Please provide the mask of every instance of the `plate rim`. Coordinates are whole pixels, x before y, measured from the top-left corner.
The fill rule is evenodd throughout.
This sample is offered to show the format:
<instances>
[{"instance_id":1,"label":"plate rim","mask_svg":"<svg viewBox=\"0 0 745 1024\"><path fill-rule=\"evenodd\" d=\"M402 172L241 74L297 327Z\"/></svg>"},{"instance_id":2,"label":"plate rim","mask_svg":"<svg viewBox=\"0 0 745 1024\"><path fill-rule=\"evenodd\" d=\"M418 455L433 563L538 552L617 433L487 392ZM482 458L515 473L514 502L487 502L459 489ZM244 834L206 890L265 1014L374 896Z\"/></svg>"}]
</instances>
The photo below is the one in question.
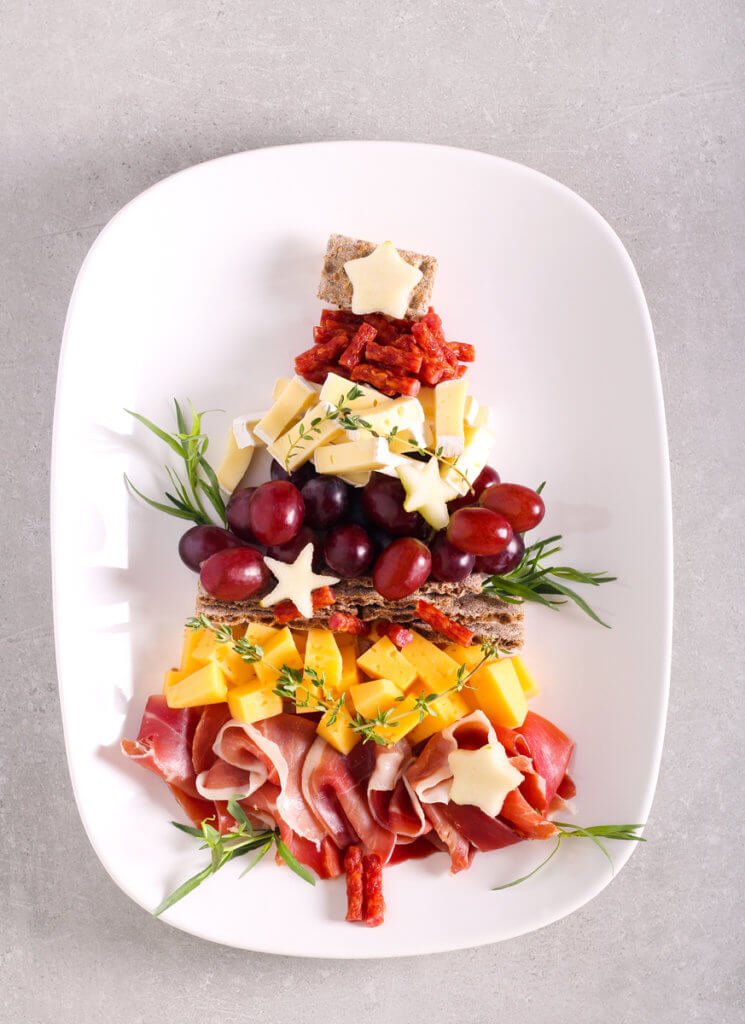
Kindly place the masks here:
<instances>
[{"instance_id":1,"label":"plate rim","mask_svg":"<svg viewBox=\"0 0 745 1024\"><path fill-rule=\"evenodd\" d=\"M664 531L662 552L663 576L660 589L663 629L660 639L663 669L660 717L651 751L656 769L649 775L643 798L645 822L649 816L658 783L669 704L671 677L674 597L674 551L671 474L666 414L656 341L646 298L635 266L623 242L602 214L577 192L543 172L522 163L484 151L449 145L397 140L349 139L302 142L249 149L214 157L166 175L127 201L104 225L91 244L76 275L63 326L56 379L50 465L49 501L53 630L58 692L68 773L80 820L96 856L115 885L150 916L151 911L112 870L96 842L77 790L70 748L67 705L63 698L60 627L58 607L62 599L57 563L57 522L56 503L60 465L61 412L64 408L64 370L70 339L70 330L82 282L101 242L128 209L176 179L222 162L292 151L377 148L439 152L478 161L509 166L513 172L535 180L579 206L599 226L606 239L620 257L641 316L654 389L654 413L657 423L656 454L662 470L660 477ZM417 956L479 947L505 941L538 931L568 916L590 902L616 878L635 851L637 844L625 844L615 859L615 874L601 878L579 898L536 925L518 926L503 935L461 943L431 941L414 951L396 949L372 954L350 948L331 954L288 951L279 944L254 942L226 942L163 916L162 921L179 930L215 944L251 951L311 959L385 959L403 956Z\"/></svg>"}]
</instances>

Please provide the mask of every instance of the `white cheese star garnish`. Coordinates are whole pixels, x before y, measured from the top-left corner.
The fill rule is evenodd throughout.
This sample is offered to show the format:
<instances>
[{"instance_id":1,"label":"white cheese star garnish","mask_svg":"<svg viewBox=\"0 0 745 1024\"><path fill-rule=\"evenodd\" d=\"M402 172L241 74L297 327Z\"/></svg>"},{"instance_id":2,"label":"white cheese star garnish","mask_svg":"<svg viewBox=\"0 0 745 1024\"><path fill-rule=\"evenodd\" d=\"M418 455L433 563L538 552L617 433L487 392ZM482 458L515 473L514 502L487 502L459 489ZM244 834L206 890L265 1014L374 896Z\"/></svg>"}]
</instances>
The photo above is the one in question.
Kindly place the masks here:
<instances>
[{"instance_id":1,"label":"white cheese star garnish","mask_svg":"<svg viewBox=\"0 0 745 1024\"><path fill-rule=\"evenodd\" d=\"M260 601L262 607L269 607L283 600L291 600L304 618L313 618L312 592L324 586L330 586L339 582L338 578L315 574L312 569L313 544L309 543L302 549L294 563L285 563L268 557L264 559L266 565L277 579L277 586Z\"/></svg>"},{"instance_id":2,"label":"white cheese star garnish","mask_svg":"<svg viewBox=\"0 0 745 1024\"><path fill-rule=\"evenodd\" d=\"M359 315L380 312L396 318L403 318L407 310L411 293L422 278L422 272L403 259L389 240L377 246L370 255L346 262L344 268L353 286L352 312Z\"/></svg>"},{"instance_id":3,"label":"white cheese star garnish","mask_svg":"<svg viewBox=\"0 0 745 1024\"><path fill-rule=\"evenodd\" d=\"M456 489L441 478L438 459L433 456L426 464L412 459L406 459L404 463L395 467L406 493L404 508L407 512L419 511L425 520L437 530L445 528L450 520L446 503L456 497Z\"/></svg>"},{"instance_id":4,"label":"white cheese star garnish","mask_svg":"<svg viewBox=\"0 0 745 1024\"><path fill-rule=\"evenodd\" d=\"M449 754L448 762L453 775L449 797L456 804L477 806L489 816L494 817L500 813L506 796L523 781L523 775L511 764L501 743L495 741L475 750L455 750Z\"/></svg>"}]
</instances>

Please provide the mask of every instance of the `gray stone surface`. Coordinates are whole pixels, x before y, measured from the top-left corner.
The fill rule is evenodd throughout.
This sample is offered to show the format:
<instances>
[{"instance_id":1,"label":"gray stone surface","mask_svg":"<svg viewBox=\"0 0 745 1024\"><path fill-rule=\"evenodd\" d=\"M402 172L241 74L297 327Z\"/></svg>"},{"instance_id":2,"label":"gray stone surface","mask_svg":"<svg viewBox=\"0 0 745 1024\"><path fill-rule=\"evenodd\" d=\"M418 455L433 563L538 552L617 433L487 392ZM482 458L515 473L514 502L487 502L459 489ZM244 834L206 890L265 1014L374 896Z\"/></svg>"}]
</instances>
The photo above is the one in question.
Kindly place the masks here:
<instances>
[{"instance_id":1,"label":"gray stone surface","mask_svg":"<svg viewBox=\"0 0 745 1024\"><path fill-rule=\"evenodd\" d=\"M230 3L213 0L5 0L0 13L3 143L0 177L2 212L2 507L3 624L0 633L4 698L0 781L2 805L2 1021L67 1022L337 1021L493 1021L734 1022L743 1019L743 979L742 674L744 393L742 343L745 11L739 0L628 0L523 0L355 3L350 0ZM395 962L314 962L255 955L212 946L150 920L109 881L82 832L68 782L57 701L49 584L47 477L57 356L66 305L79 265L100 227L128 200L156 180L191 164L232 151L288 142L338 138L386 138L430 141L480 149L532 165L576 189L604 214L627 244L645 287L657 335L670 430L676 528L677 596L672 698L664 760L646 845L611 886L577 914L537 934L480 950Z\"/></svg>"}]
</instances>

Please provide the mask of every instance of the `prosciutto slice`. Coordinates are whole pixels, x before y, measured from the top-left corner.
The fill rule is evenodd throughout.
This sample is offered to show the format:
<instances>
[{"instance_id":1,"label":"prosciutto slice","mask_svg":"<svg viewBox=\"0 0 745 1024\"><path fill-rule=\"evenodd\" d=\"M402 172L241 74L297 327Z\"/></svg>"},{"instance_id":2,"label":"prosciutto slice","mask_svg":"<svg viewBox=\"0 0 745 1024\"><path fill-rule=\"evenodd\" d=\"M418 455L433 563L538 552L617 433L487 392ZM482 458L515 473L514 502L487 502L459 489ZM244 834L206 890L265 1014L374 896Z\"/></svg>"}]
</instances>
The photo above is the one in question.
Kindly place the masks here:
<instances>
[{"instance_id":1,"label":"prosciutto slice","mask_svg":"<svg viewBox=\"0 0 745 1024\"><path fill-rule=\"evenodd\" d=\"M414 760L408 742L404 738L393 747L374 747L375 765L367 786L368 803L372 814L378 824L395 834L397 844L410 842L431 831L431 825L427 820L420 803L406 776L406 770Z\"/></svg>"},{"instance_id":2,"label":"prosciutto slice","mask_svg":"<svg viewBox=\"0 0 745 1024\"><path fill-rule=\"evenodd\" d=\"M574 785L567 775L567 770L574 746L573 742L551 722L536 713L529 711L522 726L513 730L497 728L497 735L510 757L521 756L531 759L533 771L528 773L520 789L530 805L539 811L545 812L549 810L557 794L565 800L574 795Z\"/></svg>"},{"instance_id":3,"label":"prosciutto slice","mask_svg":"<svg viewBox=\"0 0 745 1024\"><path fill-rule=\"evenodd\" d=\"M195 773L191 757L192 743L201 714L201 708L170 709L163 695L155 695L148 698L137 738L133 740L123 739L121 743L122 751L128 758L160 776L167 783L193 799L199 796L195 783Z\"/></svg>"}]
</instances>

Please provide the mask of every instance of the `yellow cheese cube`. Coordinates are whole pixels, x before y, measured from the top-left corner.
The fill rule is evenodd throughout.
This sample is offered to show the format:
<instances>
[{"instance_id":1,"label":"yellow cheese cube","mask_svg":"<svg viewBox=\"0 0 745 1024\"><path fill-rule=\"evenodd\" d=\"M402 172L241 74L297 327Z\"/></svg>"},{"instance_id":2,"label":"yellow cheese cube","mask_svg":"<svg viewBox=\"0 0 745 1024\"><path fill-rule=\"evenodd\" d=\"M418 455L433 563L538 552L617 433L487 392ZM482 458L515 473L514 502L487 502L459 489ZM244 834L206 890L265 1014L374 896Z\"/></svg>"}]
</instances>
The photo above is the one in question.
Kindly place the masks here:
<instances>
[{"instance_id":1,"label":"yellow cheese cube","mask_svg":"<svg viewBox=\"0 0 745 1024\"><path fill-rule=\"evenodd\" d=\"M335 373L331 372L327 376L319 395L320 401L336 407L341 403L346 408L359 411L363 409L367 410L390 401L387 397L372 387L358 382L354 384L348 380ZM352 400L347 397L354 386L358 396Z\"/></svg>"},{"instance_id":2,"label":"yellow cheese cube","mask_svg":"<svg viewBox=\"0 0 745 1024\"><path fill-rule=\"evenodd\" d=\"M374 718L380 711L384 711L391 707L402 694L401 690L389 679L379 679L371 681L354 684L349 691L357 711L366 718Z\"/></svg>"},{"instance_id":3,"label":"yellow cheese cube","mask_svg":"<svg viewBox=\"0 0 745 1024\"><path fill-rule=\"evenodd\" d=\"M261 623L256 622L248 624L245 630L244 636L247 641L264 649L274 639L278 636L280 630L274 627Z\"/></svg>"},{"instance_id":4,"label":"yellow cheese cube","mask_svg":"<svg viewBox=\"0 0 745 1024\"><path fill-rule=\"evenodd\" d=\"M504 658L487 663L468 680L468 686L474 688L462 690L468 703L475 702L476 706L482 709L493 724L509 728L514 728L522 725L528 710L525 695L521 686L511 658Z\"/></svg>"},{"instance_id":5,"label":"yellow cheese cube","mask_svg":"<svg viewBox=\"0 0 745 1024\"><path fill-rule=\"evenodd\" d=\"M166 696L168 706L172 708L183 708L224 702L227 697L227 683L224 673L214 661L209 663L168 688Z\"/></svg>"},{"instance_id":6,"label":"yellow cheese cube","mask_svg":"<svg viewBox=\"0 0 745 1024\"><path fill-rule=\"evenodd\" d=\"M255 680L231 688L228 692L227 697L228 707L233 718L249 724L272 717L281 713L283 709L282 699L267 688L263 686L260 680Z\"/></svg>"},{"instance_id":7,"label":"yellow cheese cube","mask_svg":"<svg viewBox=\"0 0 745 1024\"><path fill-rule=\"evenodd\" d=\"M233 648L231 643L218 641L213 632L204 631L204 634L194 651L194 656L204 664L211 661L215 662L224 672L229 685L240 685L256 678L256 674L253 664L244 661L241 657Z\"/></svg>"},{"instance_id":8,"label":"yellow cheese cube","mask_svg":"<svg viewBox=\"0 0 745 1024\"><path fill-rule=\"evenodd\" d=\"M379 640L361 656L357 660L357 664L368 677L373 679L380 678L390 679L402 692L414 683L417 677L417 671L409 661L405 658L388 637L384 636Z\"/></svg>"},{"instance_id":9,"label":"yellow cheese cube","mask_svg":"<svg viewBox=\"0 0 745 1024\"><path fill-rule=\"evenodd\" d=\"M317 394L313 388L296 375L288 381L272 407L256 425L253 430L254 435L268 445L272 443L294 423L296 419L302 415L313 405L317 404Z\"/></svg>"},{"instance_id":10,"label":"yellow cheese cube","mask_svg":"<svg viewBox=\"0 0 745 1024\"><path fill-rule=\"evenodd\" d=\"M394 710L391 716L391 724L386 726L376 726L376 730L388 744L394 744L418 726L420 722L420 714L416 707L416 703L413 697L408 696L393 705Z\"/></svg>"},{"instance_id":11,"label":"yellow cheese cube","mask_svg":"<svg viewBox=\"0 0 745 1024\"><path fill-rule=\"evenodd\" d=\"M290 629L297 649L300 655L304 660L307 640L307 630L296 630Z\"/></svg>"},{"instance_id":12,"label":"yellow cheese cube","mask_svg":"<svg viewBox=\"0 0 745 1024\"><path fill-rule=\"evenodd\" d=\"M326 712L317 726L316 732L339 752L346 755L360 742L361 736L350 728L352 724L351 707L348 697L345 706L338 712L334 722L330 725L331 712Z\"/></svg>"},{"instance_id":13,"label":"yellow cheese cube","mask_svg":"<svg viewBox=\"0 0 745 1024\"><path fill-rule=\"evenodd\" d=\"M445 647L445 652L455 661L460 665L465 665L470 672L483 658L483 653L480 645L474 645L467 647L453 643Z\"/></svg>"},{"instance_id":14,"label":"yellow cheese cube","mask_svg":"<svg viewBox=\"0 0 745 1024\"><path fill-rule=\"evenodd\" d=\"M276 379L272 392L272 400L276 401L290 380L290 378L284 377L280 377Z\"/></svg>"},{"instance_id":15,"label":"yellow cheese cube","mask_svg":"<svg viewBox=\"0 0 745 1024\"><path fill-rule=\"evenodd\" d=\"M417 743L444 729L469 713L469 706L460 694L454 692L440 697L429 704L430 708L435 714L425 716L412 732L410 738L413 743ZM426 687L421 685L412 690L412 697L428 692Z\"/></svg>"},{"instance_id":16,"label":"yellow cheese cube","mask_svg":"<svg viewBox=\"0 0 745 1024\"><path fill-rule=\"evenodd\" d=\"M307 632L304 668L314 670L322 680L324 686L334 694L340 694L343 668L341 653L332 632L319 627L313 627ZM306 700L309 694L317 694L318 687L304 674L305 687L298 688L297 694L300 700ZM318 709L319 705L313 703L306 707L297 707L298 712L311 712Z\"/></svg>"},{"instance_id":17,"label":"yellow cheese cube","mask_svg":"<svg viewBox=\"0 0 745 1024\"><path fill-rule=\"evenodd\" d=\"M537 695L540 691L532 676L528 671L521 657L515 655L511 660L526 699L526 701Z\"/></svg>"},{"instance_id":18,"label":"yellow cheese cube","mask_svg":"<svg viewBox=\"0 0 745 1024\"><path fill-rule=\"evenodd\" d=\"M209 635L209 631L201 628L197 630L187 629L184 632L183 644L180 665L180 670L187 674L197 671L205 662L200 660L194 656L195 649L205 635Z\"/></svg>"},{"instance_id":19,"label":"yellow cheese cube","mask_svg":"<svg viewBox=\"0 0 745 1024\"><path fill-rule=\"evenodd\" d=\"M281 670L285 666L291 669L301 669L303 664L294 642L293 637L288 627L284 627L280 630L275 631L275 635L269 638L262 644L264 655L261 661L254 664L256 674L266 688L272 688L275 684Z\"/></svg>"},{"instance_id":20,"label":"yellow cheese cube","mask_svg":"<svg viewBox=\"0 0 745 1024\"><path fill-rule=\"evenodd\" d=\"M308 461L319 447L332 442L343 434L343 428L339 427L337 421L324 419L326 410L323 405L317 404L307 412L301 421L268 445L267 449L274 459L287 470L292 472Z\"/></svg>"},{"instance_id":21,"label":"yellow cheese cube","mask_svg":"<svg viewBox=\"0 0 745 1024\"><path fill-rule=\"evenodd\" d=\"M180 681L188 676L189 673L180 671L175 669L172 669L165 672L162 691L163 695L166 695L168 688L175 683Z\"/></svg>"},{"instance_id":22,"label":"yellow cheese cube","mask_svg":"<svg viewBox=\"0 0 745 1024\"><path fill-rule=\"evenodd\" d=\"M436 402L435 387L422 387L417 397L424 412L424 432L426 445L431 447L435 440Z\"/></svg>"},{"instance_id":23,"label":"yellow cheese cube","mask_svg":"<svg viewBox=\"0 0 745 1024\"><path fill-rule=\"evenodd\" d=\"M445 652L413 630L414 640L402 648L401 654L415 669L419 678L431 692L440 693L444 690L449 688L457 681L458 663Z\"/></svg>"},{"instance_id":24,"label":"yellow cheese cube","mask_svg":"<svg viewBox=\"0 0 745 1024\"><path fill-rule=\"evenodd\" d=\"M226 441L226 451L222 461L216 471L216 476L221 487L229 493L235 490L249 467L254 451L253 447L239 448L231 428Z\"/></svg>"},{"instance_id":25,"label":"yellow cheese cube","mask_svg":"<svg viewBox=\"0 0 745 1024\"><path fill-rule=\"evenodd\" d=\"M340 649L342 661L342 674L340 686L339 688L340 692L347 692L352 685L359 683L360 679L357 663L357 643L352 644L341 644Z\"/></svg>"}]
</instances>

